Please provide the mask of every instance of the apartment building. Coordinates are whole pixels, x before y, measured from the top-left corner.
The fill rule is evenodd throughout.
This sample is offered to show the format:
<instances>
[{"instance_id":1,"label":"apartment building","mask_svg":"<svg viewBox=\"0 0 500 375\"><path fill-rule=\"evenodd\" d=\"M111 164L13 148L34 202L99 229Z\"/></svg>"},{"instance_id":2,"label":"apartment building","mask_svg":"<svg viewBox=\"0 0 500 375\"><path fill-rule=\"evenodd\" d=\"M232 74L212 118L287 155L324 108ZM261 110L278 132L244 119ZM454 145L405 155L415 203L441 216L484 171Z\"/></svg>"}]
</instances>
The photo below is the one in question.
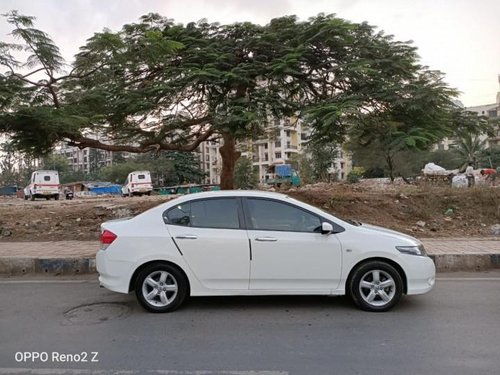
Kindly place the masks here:
<instances>
[{"instance_id":1,"label":"apartment building","mask_svg":"<svg viewBox=\"0 0 500 375\"><path fill-rule=\"evenodd\" d=\"M491 119L497 119L500 115L500 91L497 94L497 102L492 104L469 107L465 108L469 111L477 113L479 115L484 116ZM481 138L486 140L486 147L500 146L500 125L495 130L495 134L490 137L483 135ZM499 83L500 81L500 75L499 77Z\"/></svg>"},{"instance_id":2,"label":"apartment building","mask_svg":"<svg viewBox=\"0 0 500 375\"><path fill-rule=\"evenodd\" d=\"M59 143L54 150L54 154L65 156L68 161L69 166L75 171L79 171L88 174L97 171L103 167L112 165L113 152L91 148L80 149L77 147L69 146L65 143Z\"/></svg>"},{"instance_id":3,"label":"apartment building","mask_svg":"<svg viewBox=\"0 0 500 375\"><path fill-rule=\"evenodd\" d=\"M198 147L197 152L199 156L200 160L200 168L207 176L203 179L203 183L212 184L220 184L220 178L222 166L221 157L219 153L219 149L221 145L221 140L210 141L204 142Z\"/></svg>"},{"instance_id":4,"label":"apartment building","mask_svg":"<svg viewBox=\"0 0 500 375\"><path fill-rule=\"evenodd\" d=\"M294 157L305 152L305 147L310 136L310 130L295 118L280 119L276 118L265 131L265 135L258 139L240 143L238 147L243 156L252 160L254 167L258 174L259 181L264 181L272 165L288 164L292 163ZM221 158L219 151L222 140L203 142L198 149L201 169L208 175L204 182L209 183L220 183L220 175L222 167ZM348 154L339 149L339 156L328 170L333 179L344 180L349 172L352 168L352 161Z\"/></svg>"},{"instance_id":5,"label":"apartment building","mask_svg":"<svg viewBox=\"0 0 500 375\"><path fill-rule=\"evenodd\" d=\"M498 91L496 97L496 103L481 105L477 106L465 107L460 102L456 103L463 108L468 111L477 113L480 116L484 116L490 119L496 119L500 117L500 91ZM486 140L486 147L500 146L500 125L495 130L495 134L491 136L484 134L479 137L482 140ZM434 149L448 150L450 148L454 146L456 140L448 138L446 138L436 145ZM500 85L500 75L498 75L498 81Z\"/></svg>"}]
</instances>

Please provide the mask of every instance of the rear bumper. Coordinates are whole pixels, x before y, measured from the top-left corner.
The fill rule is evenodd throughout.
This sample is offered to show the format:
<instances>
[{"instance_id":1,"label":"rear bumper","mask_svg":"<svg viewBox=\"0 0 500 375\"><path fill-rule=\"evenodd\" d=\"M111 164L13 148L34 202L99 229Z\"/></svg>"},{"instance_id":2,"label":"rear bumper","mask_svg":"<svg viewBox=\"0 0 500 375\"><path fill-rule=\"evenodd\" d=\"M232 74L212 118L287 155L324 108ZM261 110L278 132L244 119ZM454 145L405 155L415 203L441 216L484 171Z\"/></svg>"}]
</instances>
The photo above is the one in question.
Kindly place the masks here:
<instances>
[{"instance_id":1,"label":"rear bumper","mask_svg":"<svg viewBox=\"0 0 500 375\"><path fill-rule=\"evenodd\" d=\"M122 293L129 293L130 273L131 263L120 261L110 261L106 255L106 250L99 250L96 255L96 268L99 274L99 279L100 285L112 291Z\"/></svg>"},{"instance_id":2,"label":"rear bumper","mask_svg":"<svg viewBox=\"0 0 500 375\"><path fill-rule=\"evenodd\" d=\"M150 192L154 189L150 188L131 188L130 191L132 193L145 193Z\"/></svg>"},{"instance_id":3,"label":"rear bumper","mask_svg":"<svg viewBox=\"0 0 500 375\"><path fill-rule=\"evenodd\" d=\"M43 190L35 189L37 190L33 190L33 195L47 196L48 195L57 195L61 193L57 190Z\"/></svg>"}]
</instances>

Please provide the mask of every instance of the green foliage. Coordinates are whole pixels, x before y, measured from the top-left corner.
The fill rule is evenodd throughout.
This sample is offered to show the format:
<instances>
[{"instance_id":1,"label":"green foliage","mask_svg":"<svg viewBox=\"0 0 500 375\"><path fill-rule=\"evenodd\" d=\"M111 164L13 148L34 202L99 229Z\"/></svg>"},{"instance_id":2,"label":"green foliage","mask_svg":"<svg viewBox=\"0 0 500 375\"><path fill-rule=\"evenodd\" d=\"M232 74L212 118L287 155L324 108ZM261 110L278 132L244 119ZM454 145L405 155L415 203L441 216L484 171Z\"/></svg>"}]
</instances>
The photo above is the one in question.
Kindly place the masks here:
<instances>
[{"instance_id":1,"label":"green foliage","mask_svg":"<svg viewBox=\"0 0 500 375\"><path fill-rule=\"evenodd\" d=\"M59 52L47 35L33 28L33 18L13 13L7 17L22 45L0 45L0 64L8 68L8 74L0 77L7 87L0 90L0 104L6 111L0 115L0 132L11 132L17 148L32 154L45 154L57 141L68 140L74 145L141 153L152 151L192 151L203 141L218 135L231 142L262 136L270 117L296 117L305 120L312 129L312 141L321 144L340 144L348 133L362 144L378 141L391 155L406 149L424 149L447 133L449 97L456 94L443 83L440 75L419 65L415 46L398 41L365 23L357 24L329 15L320 14L305 21L298 21L296 16L279 17L264 26L247 23L223 25L203 21L182 25L155 14L144 15L137 23L125 25L118 33L106 30L91 37L81 49L69 74L56 77L53 73L63 68ZM29 66L41 65L41 71L49 78L35 82L29 80L31 72L22 76L19 72L22 64ZM26 47L32 54L26 63L12 59L12 51ZM115 145L85 137L88 129L101 134ZM314 179L325 179L326 168L319 166L314 169ZM239 154L229 151L222 158L237 159ZM179 181L195 177L176 174ZM229 170L224 176L231 178L233 170ZM234 163L222 163L226 169Z\"/></svg>"},{"instance_id":2,"label":"green foliage","mask_svg":"<svg viewBox=\"0 0 500 375\"><path fill-rule=\"evenodd\" d=\"M40 169L54 170L58 171L60 175L64 175L64 174L69 172L70 168L69 162L68 162L67 158L61 155L54 154L50 154L42 159Z\"/></svg>"},{"instance_id":3,"label":"green foliage","mask_svg":"<svg viewBox=\"0 0 500 375\"><path fill-rule=\"evenodd\" d=\"M6 142L0 145L0 152L2 156L0 159L0 186L13 186L24 187L29 181L32 171L35 169L33 165L32 160L17 152L10 142Z\"/></svg>"},{"instance_id":4,"label":"green foliage","mask_svg":"<svg viewBox=\"0 0 500 375\"><path fill-rule=\"evenodd\" d=\"M200 183L205 174L200 170L198 159L195 154L174 152L166 152L159 155L149 154L144 154L117 162L110 166L103 168L97 177L102 180L114 182L120 184L124 182L129 173L138 170L147 170L151 172L153 184L157 186L165 186L189 183Z\"/></svg>"},{"instance_id":5,"label":"green foliage","mask_svg":"<svg viewBox=\"0 0 500 375\"><path fill-rule=\"evenodd\" d=\"M347 182L350 183L357 183L363 176L365 172L365 169L361 167L355 167L348 173L347 178Z\"/></svg>"},{"instance_id":6,"label":"green foliage","mask_svg":"<svg viewBox=\"0 0 500 375\"><path fill-rule=\"evenodd\" d=\"M105 167L99 172L99 179L104 181L108 181L119 184L123 184L127 177L129 173L138 170L146 170L148 169L146 164L140 163L133 161L129 161L123 163L115 164Z\"/></svg>"},{"instance_id":7,"label":"green foliage","mask_svg":"<svg viewBox=\"0 0 500 375\"><path fill-rule=\"evenodd\" d=\"M486 168L496 168L500 166L500 146L498 145L496 146L492 146L486 149L481 151L478 156L478 161L479 167Z\"/></svg>"},{"instance_id":8,"label":"green foliage","mask_svg":"<svg viewBox=\"0 0 500 375\"><path fill-rule=\"evenodd\" d=\"M311 155L306 153L301 154L292 154L291 161L292 166L296 172L297 171L299 176L301 180L301 184L309 184L317 182L314 175L314 170L312 164L312 160Z\"/></svg>"},{"instance_id":9,"label":"green foliage","mask_svg":"<svg viewBox=\"0 0 500 375\"><path fill-rule=\"evenodd\" d=\"M462 109L459 109L452 112L452 121L453 127L450 135L455 141L454 148L460 156L463 169L467 164L472 163L474 168L478 168L479 160L486 152L486 136L492 136L494 132L495 126L498 126L496 119L490 120L484 116L481 116L474 112L470 112Z\"/></svg>"},{"instance_id":10,"label":"green foliage","mask_svg":"<svg viewBox=\"0 0 500 375\"><path fill-rule=\"evenodd\" d=\"M339 155L338 150L338 145L330 143L328 144L322 144L318 142L311 142L306 146L305 151L308 156L309 162L312 170L312 174L314 182L327 182L331 180L329 170L332 166L332 164Z\"/></svg>"},{"instance_id":11,"label":"green foliage","mask_svg":"<svg viewBox=\"0 0 500 375\"><path fill-rule=\"evenodd\" d=\"M484 154L486 150L486 139L481 139L479 135L474 135L469 133L464 135L458 139L454 147L455 149L461 157L461 159L464 165L471 163L473 164L474 168L478 168L478 160L481 154Z\"/></svg>"},{"instance_id":12,"label":"green foliage","mask_svg":"<svg viewBox=\"0 0 500 375\"><path fill-rule=\"evenodd\" d=\"M203 178L206 176L200 168L199 157L194 153L172 152L166 152L159 156L157 160L149 164L158 177L158 183L163 182L163 186L191 183L201 183ZM170 164L170 169L161 167L166 163Z\"/></svg>"},{"instance_id":13,"label":"green foliage","mask_svg":"<svg viewBox=\"0 0 500 375\"><path fill-rule=\"evenodd\" d=\"M421 156L413 159L419 161L421 166L420 169L428 162L432 162L448 170L460 169L463 164L462 160L458 152L452 148L448 150L438 150L430 152L423 152ZM410 163L413 160L409 160Z\"/></svg>"},{"instance_id":14,"label":"green foliage","mask_svg":"<svg viewBox=\"0 0 500 375\"><path fill-rule=\"evenodd\" d=\"M235 168L235 187L238 189L253 189L257 187L258 183L258 176L255 170L254 171L252 160L246 157L242 157L238 159Z\"/></svg>"},{"instance_id":15,"label":"green foliage","mask_svg":"<svg viewBox=\"0 0 500 375\"><path fill-rule=\"evenodd\" d=\"M367 172L363 175L367 178L384 177L391 177L391 172L394 177L400 176L409 177L419 175L426 164L432 162L448 170L459 169L463 163L462 159L457 151L453 149L447 150L438 150L434 151L426 150L422 151L418 150L407 150L398 152L392 157L391 162L392 170L390 170L387 161L385 152L379 147L377 141L367 146L363 147L358 145L350 148L353 150L353 165L364 167Z\"/></svg>"}]
</instances>

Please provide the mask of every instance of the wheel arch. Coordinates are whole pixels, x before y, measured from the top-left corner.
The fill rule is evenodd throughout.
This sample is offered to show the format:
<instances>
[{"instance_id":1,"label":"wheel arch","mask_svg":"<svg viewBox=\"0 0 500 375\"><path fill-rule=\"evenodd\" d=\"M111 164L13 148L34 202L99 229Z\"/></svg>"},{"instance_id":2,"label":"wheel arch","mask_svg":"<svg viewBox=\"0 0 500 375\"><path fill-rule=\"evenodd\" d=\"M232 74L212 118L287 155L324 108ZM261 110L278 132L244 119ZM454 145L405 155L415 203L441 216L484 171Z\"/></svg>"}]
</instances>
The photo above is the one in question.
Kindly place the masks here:
<instances>
[{"instance_id":1,"label":"wheel arch","mask_svg":"<svg viewBox=\"0 0 500 375\"><path fill-rule=\"evenodd\" d=\"M130 280L128 289L129 293L135 290L135 286L137 278L141 271L145 268L153 264L164 264L169 265L175 268L180 272L181 272L187 282L187 286L188 290L187 292L187 296L190 296L191 288L189 279L185 271L181 267L174 263L169 261L163 260L152 260L147 262L140 265L134 272Z\"/></svg>"},{"instance_id":2,"label":"wheel arch","mask_svg":"<svg viewBox=\"0 0 500 375\"><path fill-rule=\"evenodd\" d=\"M374 257L368 258L362 260L357 263L352 267L346 280L346 286L345 290L347 295L349 292L349 286L353 275L355 270L362 265L369 262L374 261L384 262L394 267L400 275L403 282L403 294L407 294L407 278L405 273L402 267L396 262L390 259L382 257Z\"/></svg>"}]
</instances>

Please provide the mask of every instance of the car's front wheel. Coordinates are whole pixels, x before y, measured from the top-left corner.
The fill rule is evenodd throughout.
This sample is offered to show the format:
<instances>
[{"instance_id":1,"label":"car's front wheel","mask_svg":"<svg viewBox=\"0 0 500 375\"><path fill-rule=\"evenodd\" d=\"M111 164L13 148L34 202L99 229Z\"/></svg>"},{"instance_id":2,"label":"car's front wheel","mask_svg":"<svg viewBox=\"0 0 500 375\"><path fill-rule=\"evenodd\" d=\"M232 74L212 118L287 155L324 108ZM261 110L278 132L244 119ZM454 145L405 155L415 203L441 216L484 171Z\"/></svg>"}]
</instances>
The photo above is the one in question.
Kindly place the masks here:
<instances>
[{"instance_id":1,"label":"car's front wheel","mask_svg":"<svg viewBox=\"0 0 500 375\"><path fill-rule=\"evenodd\" d=\"M403 283L400 273L391 265L381 261L371 261L361 265L355 269L350 281L349 289L350 295L356 305L360 308L367 311L381 312L389 310L398 302L401 297L403 289Z\"/></svg>"},{"instance_id":2,"label":"car's front wheel","mask_svg":"<svg viewBox=\"0 0 500 375\"><path fill-rule=\"evenodd\" d=\"M188 293L188 282L183 273L171 265L158 263L150 265L140 272L136 282L135 289L136 296L140 304L148 311L158 313L170 312L175 310L181 306L185 299Z\"/></svg>"}]
</instances>

